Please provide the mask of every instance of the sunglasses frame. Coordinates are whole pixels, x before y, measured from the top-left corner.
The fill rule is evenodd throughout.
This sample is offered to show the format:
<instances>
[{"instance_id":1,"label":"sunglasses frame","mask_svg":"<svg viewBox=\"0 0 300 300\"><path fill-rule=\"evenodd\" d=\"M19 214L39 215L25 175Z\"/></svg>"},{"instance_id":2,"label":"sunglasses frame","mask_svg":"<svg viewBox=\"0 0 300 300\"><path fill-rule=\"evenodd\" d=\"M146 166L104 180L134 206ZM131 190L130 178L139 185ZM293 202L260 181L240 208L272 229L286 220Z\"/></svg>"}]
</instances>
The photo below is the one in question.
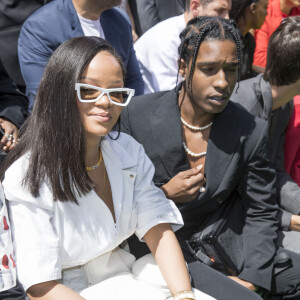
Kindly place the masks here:
<instances>
[{"instance_id":1,"label":"sunglasses frame","mask_svg":"<svg viewBox=\"0 0 300 300\"><path fill-rule=\"evenodd\" d=\"M123 107L128 105L131 99L134 95L135 94L135 90L134 89L124 88L115 88L107 89L98 87L93 85L81 83L76 83L75 85L75 89L77 93L78 100L83 103L94 103L101 99L105 94L106 94L110 102L115 105L122 106L124 106ZM80 89L81 87L92 88L101 92L101 93L96 99L90 100L83 100L81 97L80 93ZM116 102L111 99L109 94L112 92L120 92L118 91L129 92L128 98L126 102L124 103L120 103Z\"/></svg>"}]
</instances>

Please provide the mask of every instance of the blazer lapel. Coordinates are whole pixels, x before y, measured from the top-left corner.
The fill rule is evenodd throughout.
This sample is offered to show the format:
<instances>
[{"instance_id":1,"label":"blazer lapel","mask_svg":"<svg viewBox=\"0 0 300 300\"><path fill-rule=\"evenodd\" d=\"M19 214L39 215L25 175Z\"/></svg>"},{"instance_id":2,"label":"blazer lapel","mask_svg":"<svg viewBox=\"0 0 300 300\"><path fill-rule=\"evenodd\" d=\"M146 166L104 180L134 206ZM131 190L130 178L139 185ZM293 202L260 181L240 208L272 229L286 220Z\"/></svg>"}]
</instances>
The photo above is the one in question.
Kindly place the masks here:
<instances>
[{"instance_id":1,"label":"blazer lapel","mask_svg":"<svg viewBox=\"0 0 300 300\"><path fill-rule=\"evenodd\" d=\"M230 103L222 113L215 115L209 138L205 165L206 187L206 193L203 194L210 197L204 197L207 201L216 195L222 187L222 182L225 177L226 172L230 169L229 166L240 138L240 128L231 112Z\"/></svg>"},{"instance_id":2,"label":"blazer lapel","mask_svg":"<svg viewBox=\"0 0 300 300\"><path fill-rule=\"evenodd\" d=\"M84 36L84 34L76 11L74 6L72 2L72 0L65 0L65 6L66 6L65 10L66 10L68 14L72 32L72 37L75 37Z\"/></svg>"},{"instance_id":3,"label":"blazer lapel","mask_svg":"<svg viewBox=\"0 0 300 300\"><path fill-rule=\"evenodd\" d=\"M190 168L189 163L182 144L182 130L180 120L180 114L175 89L173 89L164 97L161 103L155 111L150 124L154 138L154 142L156 143L155 151L159 156L170 178L174 177L179 172Z\"/></svg>"},{"instance_id":4,"label":"blazer lapel","mask_svg":"<svg viewBox=\"0 0 300 300\"><path fill-rule=\"evenodd\" d=\"M114 206L116 221L118 222L121 212L125 213L129 213L132 209L133 200L130 202L129 197L133 198L134 190L134 186L136 175L135 167L138 163L138 157L136 156L134 157L126 152L118 143L117 141L112 140L108 137L105 137L101 142L102 153L110 183L112 187L112 194ZM123 203L126 199L126 205ZM124 199L124 194L126 196Z\"/></svg>"}]
</instances>

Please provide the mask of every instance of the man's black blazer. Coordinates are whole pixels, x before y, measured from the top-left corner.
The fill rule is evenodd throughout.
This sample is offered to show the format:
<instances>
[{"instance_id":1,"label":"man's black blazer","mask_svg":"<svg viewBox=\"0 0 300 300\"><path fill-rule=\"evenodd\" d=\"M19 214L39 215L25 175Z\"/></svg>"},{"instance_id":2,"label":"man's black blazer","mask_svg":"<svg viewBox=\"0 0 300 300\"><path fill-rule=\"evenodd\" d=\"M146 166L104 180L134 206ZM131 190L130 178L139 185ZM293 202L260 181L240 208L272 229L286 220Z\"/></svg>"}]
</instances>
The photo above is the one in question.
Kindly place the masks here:
<instances>
[{"instance_id":1,"label":"man's black blazer","mask_svg":"<svg viewBox=\"0 0 300 300\"><path fill-rule=\"evenodd\" d=\"M204 173L206 178L206 191L189 203L178 205L184 218L186 230L193 230L189 227L190 221L198 218L218 209L222 203L231 199L232 192L237 192L247 208L247 221L243 232L244 240L244 254L245 259L244 268L238 277L270 290L273 265L272 261L276 250L274 244L277 234L278 223L277 219L278 207L274 200L275 188L275 171L269 167L266 150L268 123L253 116L238 104L230 102L222 113L215 115L208 142ZM143 145L147 154L153 162L155 169L154 183L158 186L165 184L179 172L191 168L182 144L182 132L180 120L180 113L175 90L167 92L161 92L133 98L131 103L123 111L121 117L121 129L132 136Z\"/></svg>"}]
</instances>

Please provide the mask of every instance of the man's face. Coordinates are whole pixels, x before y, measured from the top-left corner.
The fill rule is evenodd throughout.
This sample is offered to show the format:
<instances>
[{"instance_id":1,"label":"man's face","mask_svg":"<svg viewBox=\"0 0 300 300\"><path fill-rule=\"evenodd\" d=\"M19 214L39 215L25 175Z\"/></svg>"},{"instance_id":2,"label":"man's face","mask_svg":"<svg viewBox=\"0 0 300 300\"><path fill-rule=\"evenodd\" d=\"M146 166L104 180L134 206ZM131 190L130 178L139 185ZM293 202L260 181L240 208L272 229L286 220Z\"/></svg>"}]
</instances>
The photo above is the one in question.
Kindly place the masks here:
<instances>
[{"instance_id":1,"label":"man's face","mask_svg":"<svg viewBox=\"0 0 300 300\"><path fill-rule=\"evenodd\" d=\"M229 19L229 12L231 8L231 0L214 0L209 3L203 6L201 4L198 9L198 16L218 16L224 18Z\"/></svg>"},{"instance_id":2,"label":"man's face","mask_svg":"<svg viewBox=\"0 0 300 300\"><path fill-rule=\"evenodd\" d=\"M236 44L230 40L218 41L220 40L214 40L212 41L204 41L200 46L196 60L194 72L192 79L192 88L187 90L187 97L194 107L198 107L198 112L205 114L213 114L220 113L226 106L232 93L236 83L237 77L238 60L237 55ZM183 63L180 70L181 75L188 78L190 73L191 65L190 61L188 65Z\"/></svg>"},{"instance_id":3,"label":"man's face","mask_svg":"<svg viewBox=\"0 0 300 300\"><path fill-rule=\"evenodd\" d=\"M96 3L102 7L104 9L109 9L114 7L120 5L121 1L122 0L89 0L95 3L96 5Z\"/></svg>"}]
</instances>

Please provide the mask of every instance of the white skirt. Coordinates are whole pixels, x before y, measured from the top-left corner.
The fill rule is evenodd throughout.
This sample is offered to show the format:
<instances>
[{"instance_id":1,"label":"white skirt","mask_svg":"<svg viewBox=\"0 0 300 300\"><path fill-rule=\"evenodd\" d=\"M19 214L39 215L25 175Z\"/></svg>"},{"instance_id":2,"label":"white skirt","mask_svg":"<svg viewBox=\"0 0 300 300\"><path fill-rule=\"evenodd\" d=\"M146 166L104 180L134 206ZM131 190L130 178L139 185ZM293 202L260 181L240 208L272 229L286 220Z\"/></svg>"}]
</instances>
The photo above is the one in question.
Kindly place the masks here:
<instances>
[{"instance_id":1,"label":"white skirt","mask_svg":"<svg viewBox=\"0 0 300 300\"><path fill-rule=\"evenodd\" d=\"M67 286L78 293L87 300L98 300L102 299L113 300L169 300L173 298L154 258L151 253L145 256L136 261L135 257L126 251L119 248L117 248L90 261L84 265L63 270L61 283ZM213 300L214 298L197 290L193 289L197 299L206 300Z\"/></svg>"}]
</instances>

